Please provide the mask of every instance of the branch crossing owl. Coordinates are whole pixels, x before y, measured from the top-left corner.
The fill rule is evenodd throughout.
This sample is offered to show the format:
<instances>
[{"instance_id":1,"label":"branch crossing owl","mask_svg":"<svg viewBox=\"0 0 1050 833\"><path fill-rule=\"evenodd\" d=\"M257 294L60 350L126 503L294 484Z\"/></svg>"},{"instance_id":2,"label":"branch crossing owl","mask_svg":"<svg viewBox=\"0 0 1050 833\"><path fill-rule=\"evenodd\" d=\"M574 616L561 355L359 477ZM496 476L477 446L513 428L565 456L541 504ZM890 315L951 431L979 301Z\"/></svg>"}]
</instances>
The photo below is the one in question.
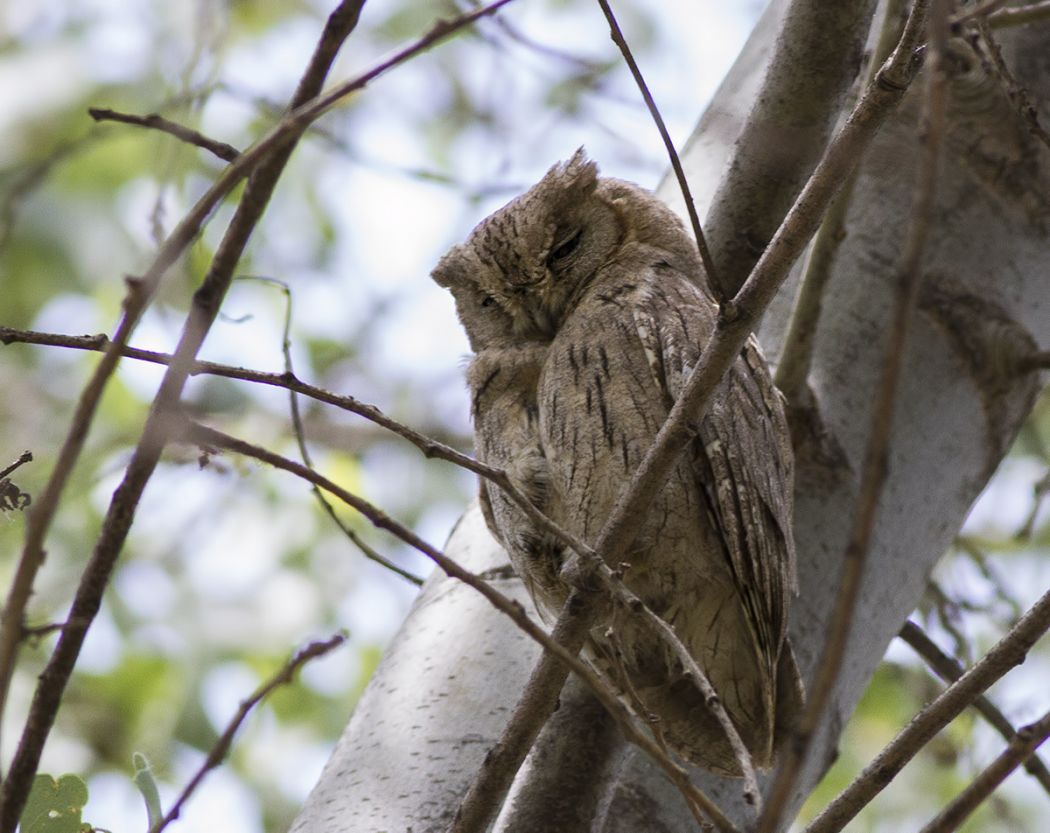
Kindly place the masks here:
<instances>
[{"instance_id":1,"label":"branch crossing owl","mask_svg":"<svg viewBox=\"0 0 1050 833\"><path fill-rule=\"evenodd\" d=\"M715 325L718 310L706 288L697 249L678 217L652 194L631 183L598 176L597 166L580 150L568 161L555 166L534 187L488 217L435 267L433 279L451 291L474 354L468 373L478 459L501 468L556 524L592 544L662 425ZM793 460L782 400L753 337L720 383L707 410L695 420L693 440L658 492L626 557L625 584L668 623L708 677L758 766L771 766L777 742L801 708L801 687L787 632L788 607L795 590L795 554L792 534ZM613 607L591 631L586 653L592 664L622 697L653 722L661 739L692 763L731 776L741 772L722 729L670 648L641 618ZM562 572L565 549L541 530L495 486L483 481L480 498L487 522L547 620L556 614L570 591Z\"/></svg>"}]
</instances>

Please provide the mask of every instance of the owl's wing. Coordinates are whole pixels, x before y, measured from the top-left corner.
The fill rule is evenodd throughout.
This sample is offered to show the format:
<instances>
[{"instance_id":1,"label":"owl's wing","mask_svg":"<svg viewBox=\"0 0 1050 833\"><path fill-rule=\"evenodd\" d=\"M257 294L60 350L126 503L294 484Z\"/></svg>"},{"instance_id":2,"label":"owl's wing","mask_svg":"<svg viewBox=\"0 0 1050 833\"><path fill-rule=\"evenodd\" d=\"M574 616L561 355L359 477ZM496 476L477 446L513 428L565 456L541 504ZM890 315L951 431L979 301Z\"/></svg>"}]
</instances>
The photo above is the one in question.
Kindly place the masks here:
<instances>
[{"instance_id":1,"label":"owl's wing","mask_svg":"<svg viewBox=\"0 0 1050 833\"><path fill-rule=\"evenodd\" d=\"M794 483L793 456L781 395L774 385L756 341L752 336L722 382L699 424L691 452L712 520L725 540L727 558L755 629L755 639L774 669L786 631L789 595L796 591L794 542L791 528ZM635 323L653 375L669 407L680 394L714 325L716 312L713 304L693 285L676 273L655 275L639 296L634 309Z\"/></svg>"}]
</instances>

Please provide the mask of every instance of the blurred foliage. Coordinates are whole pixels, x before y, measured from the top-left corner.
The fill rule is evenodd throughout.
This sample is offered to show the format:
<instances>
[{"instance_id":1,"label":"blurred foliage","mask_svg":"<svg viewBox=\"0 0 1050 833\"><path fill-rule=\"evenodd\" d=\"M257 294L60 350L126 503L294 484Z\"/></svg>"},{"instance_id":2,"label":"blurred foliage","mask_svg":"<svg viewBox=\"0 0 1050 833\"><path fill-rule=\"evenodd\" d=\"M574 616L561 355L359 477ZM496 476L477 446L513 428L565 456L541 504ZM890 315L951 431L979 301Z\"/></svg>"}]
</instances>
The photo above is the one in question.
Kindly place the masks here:
<instances>
[{"instance_id":1,"label":"blurred foliage","mask_svg":"<svg viewBox=\"0 0 1050 833\"><path fill-rule=\"evenodd\" d=\"M468 408L457 360L467 349L446 297L425 276L440 253L488 211L584 142L609 172L652 184L665 166L663 151L592 1L544 0L519 4L376 82L313 128L297 151L238 272L283 280L293 288L292 356L301 378L375 403L392 415L446 442L469 450ZM172 447L150 483L115 578L69 691L41 771L79 773L89 784L91 822L115 830L145 829L143 805L132 782L134 753L149 755L165 807L191 775L243 698L282 664L294 646L345 627L350 646L305 668L298 681L277 691L243 727L223 776L212 776L179 822L180 830L210 830L220 816L227 831L285 830L416 592L410 584L365 560L318 509L305 485L246 461ZM164 115L243 149L272 124L292 90L332 4L319 0L162 3L86 0L73 4L8 4L0 9L0 126L0 325L71 334L113 332L128 277L145 268L159 241L214 178L223 163L166 135L88 118L91 106ZM317 467L440 545L475 488L473 478L422 455L350 414L301 402ZM61 620L161 376L160 368L126 361L109 388L47 544L48 556L28 612L31 627ZM922 610L926 623L946 647L955 632L978 652L1002 632L1010 603L1046 582L1045 553L1050 537L1045 506L1021 541L1006 527L979 524L937 575L943 594ZM37 496L50 472L80 389L98 358L91 353L16 344L0 348L0 468L29 448L35 457L11 478L23 492ZM624 0L616 8L673 131L687 131L724 68L685 70L688 53L670 48L703 31L678 32L655 0ZM954 792L982 762L968 753L973 737L983 754L998 748L973 720L960 722L899 780L904 798L882 798L863 818L868 830L894 830ZM879 672L843 742L843 755L817 795L827 798L935 689L905 651ZM204 422L295 457L286 392L215 377L196 377L185 398ZM280 372L284 306L271 286L236 283L202 357ZM370 2L333 75L346 79L470 3ZM169 279L132 341L139 347L169 351L230 216L237 192L224 203ZM989 491L992 501L1025 502L1020 527L1034 503L1031 488L1047 473L1050 409L1044 401ZM0 749L9 756L54 636L45 633L26 644L8 706ZM0 583L9 582L25 529L21 512L0 512ZM430 570L423 559L341 511L373 547L417 574ZM759 10L753 3L726 11L713 2L703 14L731 15L742 33ZM1006 830L998 807L971 830ZM1024 792L1010 808L1039 807L1039 798ZM997 587L975 551L1002 577Z\"/></svg>"}]
</instances>

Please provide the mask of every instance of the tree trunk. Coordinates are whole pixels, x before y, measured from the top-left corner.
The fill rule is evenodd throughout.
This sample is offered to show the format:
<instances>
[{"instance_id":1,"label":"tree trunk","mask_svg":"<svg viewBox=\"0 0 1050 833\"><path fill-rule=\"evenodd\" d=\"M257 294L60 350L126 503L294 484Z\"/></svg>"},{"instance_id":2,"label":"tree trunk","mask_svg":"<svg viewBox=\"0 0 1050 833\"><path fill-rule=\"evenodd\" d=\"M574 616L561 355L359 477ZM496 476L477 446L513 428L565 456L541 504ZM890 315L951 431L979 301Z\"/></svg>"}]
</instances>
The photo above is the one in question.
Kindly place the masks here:
<instances>
[{"instance_id":1,"label":"tree trunk","mask_svg":"<svg viewBox=\"0 0 1050 833\"><path fill-rule=\"evenodd\" d=\"M911 323L886 482L847 652L830 707L797 781L796 809L834 758L837 738L895 633L918 602L930 573L1028 413L1039 388L1037 374L1016 372L1017 358L1050 343L1050 301L1046 287L1050 209L1050 152L1034 138L999 83L960 40L951 89L950 119L919 308ZM326 833L338 831L442 831L491 744L495 741L537 655L537 647L470 589L442 576L432 576L386 655L293 830ZM916 173L922 84L917 83L863 160L820 317L809 380L815 409L795 415L797 471L795 533L799 552L800 595L793 606L791 631L803 676L812 680L837 586L836 578L855 509L858 475L870 427L869 407L883 363L884 341ZM695 824L677 793L655 766L604 729L584 702L577 727L567 716L532 752L541 765L524 768L499 829L624 832L695 830ZM682 156L699 206L709 205L762 75L779 22L777 9L766 12ZM488 536L479 512L472 507L448 541L447 554L478 572L489 571L501 589L527 601L503 554ZM1037 101L1050 93L1050 61L1045 28L1002 32L1007 61ZM697 779L734 820L744 825L751 814L739 799L739 783L698 772ZM770 359L778 355L795 290L790 284L765 318L761 340ZM565 801L550 795L565 784L594 818L570 820ZM672 203L680 201L670 181L660 191Z\"/></svg>"}]
</instances>

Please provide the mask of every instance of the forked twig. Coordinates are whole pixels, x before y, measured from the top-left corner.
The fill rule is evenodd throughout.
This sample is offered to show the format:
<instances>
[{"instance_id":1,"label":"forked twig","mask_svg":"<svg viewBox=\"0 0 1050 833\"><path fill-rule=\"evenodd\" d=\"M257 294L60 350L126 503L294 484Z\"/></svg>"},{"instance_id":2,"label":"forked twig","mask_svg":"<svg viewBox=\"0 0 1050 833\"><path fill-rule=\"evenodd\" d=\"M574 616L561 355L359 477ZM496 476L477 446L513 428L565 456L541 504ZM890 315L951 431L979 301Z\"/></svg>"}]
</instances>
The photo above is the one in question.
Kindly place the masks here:
<instances>
[{"instance_id":1,"label":"forked twig","mask_svg":"<svg viewBox=\"0 0 1050 833\"><path fill-rule=\"evenodd\" d=\"M1050 711L1037 721L1021 728L1005 750L933 819L918 833L952 833L972 814L1013 771L1031 757L1042 743L1050 736Z\"/></svg>"}]
</instances>

